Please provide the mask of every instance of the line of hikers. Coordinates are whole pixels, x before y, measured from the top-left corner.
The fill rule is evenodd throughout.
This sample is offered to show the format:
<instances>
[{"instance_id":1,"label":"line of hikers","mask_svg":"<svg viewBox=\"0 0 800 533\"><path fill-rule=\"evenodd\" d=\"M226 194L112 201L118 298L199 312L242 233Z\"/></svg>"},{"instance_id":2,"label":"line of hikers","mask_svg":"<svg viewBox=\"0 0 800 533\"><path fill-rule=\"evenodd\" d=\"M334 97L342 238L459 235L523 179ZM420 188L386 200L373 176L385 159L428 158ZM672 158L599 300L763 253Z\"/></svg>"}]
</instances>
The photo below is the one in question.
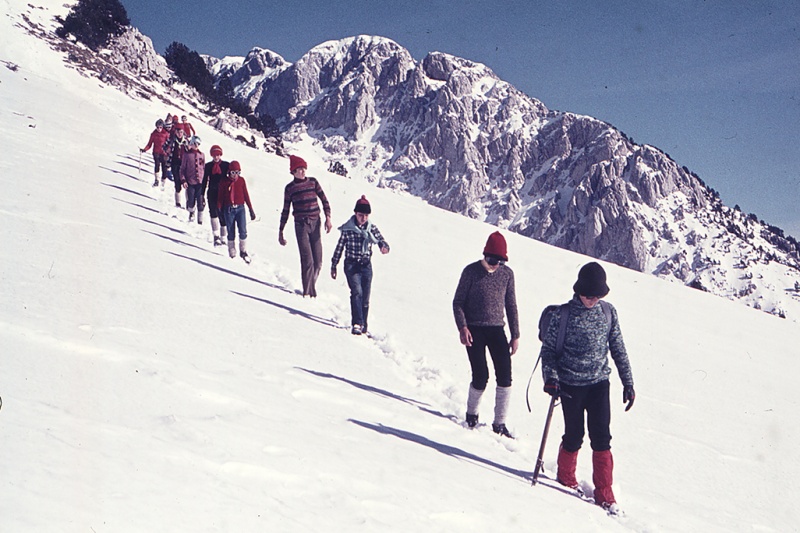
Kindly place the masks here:
<instances>
[{"instance_id":1,"label":"line of hikers","mask_svg":"<svg viewBox=\"0 0 800 533\"><path fill-rule=\"evenodd\" d=\"M635 400L632 373L615 308L607 302L597 305L609 292L604 269L594 261L580 268L571 300L540 324L542 344L540 355L545 392L561 402L565 428L557 459L557 481L570 489L581 491L575 476L578 452L583 443L585 419L591 445L595 502L615 515L619 511L612 491L613 463L610 447L609 352L623 384L623 399L629 411ZM470 429L478 426L480 401L489 381L486 349L491 357L497 382L492 430L503 437L513 438L506 425L512 383L511 358L519 348L520 332L513 271L508 267L507 241L498 230L488 237L481 259L464 267L451 304L461 344L465 346L472 373L467 399L466 424ZM239 233L239 254L248 264L245 204L253 221L256 217L238 161L222 161L223 150L216 144L210 148L211 161L206 163L196 134L186 139L186 131L159 119L144 152L153 146L155 187L167 179L165 161L170 161L175 189L176 207L180 207L180 191L186 189L189 218L201 224L206 194L215 246L227 242L230 257L236 257L236 229ZM284 187L284 200L279 222L278 241L281 246L288 244L283 232L292 213L300 258L303 297L317 297L316 283L322 267L322 214L327 234L332 228L330 204L318 180L306 175L308 166L302 158L291 154L288 168L294 179ZM333 254L330 275L336 280L338 263L344 255L344 271L350 291L352 335L367 334L372 274L372 246L376 244L383 255L391 249L377 227L370 221L371 205L364 195L356 201L352 217L338 229L341 233ZM511 340L505 335L506 316Z\"/></svg>"},{"instance_id":2,"label":"line of hikers","mask_svg":"<svg viewBox=\"0 0 800 533\"><path fill-rule=\"evenodd\" d=\"M181 191L186 190L186 208L189 213L189 220L202 224L205 205L207 199L215 247L227 243L230 258L236 257L236 232L239 232L239 256L249 264L245 205L252 221L256 218L239 161L222 161L222 148L216 144L210 148L211 161L206 164L204 154L200 150L201 139L194 134L187 140L184 128L176 128L168 115L168 121L159 119L146 147L139 150L143 153L152 147L154 162L154 188L160 184L163 190L166 181L171 178L175 184L175 206L181 208ZM332 228L330 204L317 178L306 176L308 164L301 158L292 154L289 159L289 170L294 179L284 187L284 201L279 223L278 240L283 247L288 243L283 233L292 212L301 265L302 293L304 297L317 297L316 283L322 268L323 258L321 234L323 213L325 231L329 234ZM370 221L371 205L363 194L355 204L354 213L347 222L338 228L341 234L332 256L331 277L336 280L338 263L344 256L344 272L350 291L352 335L367 334L369 306L372 280L372 246L376 244L383 255L389 253L390 247L378 228Z\"/></svg>"}]
</instances>

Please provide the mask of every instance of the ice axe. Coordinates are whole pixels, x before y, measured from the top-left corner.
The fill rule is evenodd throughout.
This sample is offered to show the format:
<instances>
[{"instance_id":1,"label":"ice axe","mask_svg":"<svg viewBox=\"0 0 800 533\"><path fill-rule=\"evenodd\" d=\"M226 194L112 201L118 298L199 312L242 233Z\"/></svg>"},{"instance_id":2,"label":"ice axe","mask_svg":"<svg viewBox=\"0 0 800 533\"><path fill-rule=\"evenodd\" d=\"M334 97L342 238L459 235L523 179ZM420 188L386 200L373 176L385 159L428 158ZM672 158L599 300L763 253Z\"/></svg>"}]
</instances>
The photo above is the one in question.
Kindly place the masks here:
<instances>
[{"instance_id":1,"label":"ice axe","mask_svg":"<svg viewBox=\"0 0 800 533\"><path fill-rule=\"evenodd\" d=\"M553 395L551 399L546 419L543 433L535 469L533 473L532 481L532 485L536 485L540 471L543 471L543 456L553 413L557 400L557 396Z\"/></svg>"},{"instance_id":2,"label":"ice axe","mask_svg":"<svg viewBox=\"0 0 800 533\"><path fill-rule=\"evenodd\" d=\"M138 165L137 172L137 176L140 175L141 167L141 162L142 152L140 148L139 151Z\"/></svg>"}]
</instances>

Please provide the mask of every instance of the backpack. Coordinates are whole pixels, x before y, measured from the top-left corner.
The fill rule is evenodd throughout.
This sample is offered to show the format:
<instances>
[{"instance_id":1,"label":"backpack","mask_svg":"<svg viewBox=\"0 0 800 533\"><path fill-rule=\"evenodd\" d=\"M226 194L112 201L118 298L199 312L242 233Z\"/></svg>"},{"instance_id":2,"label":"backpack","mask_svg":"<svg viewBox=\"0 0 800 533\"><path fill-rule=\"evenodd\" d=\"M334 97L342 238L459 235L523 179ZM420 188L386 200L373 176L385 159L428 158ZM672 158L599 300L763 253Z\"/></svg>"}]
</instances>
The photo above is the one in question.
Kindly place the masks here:
<instances>
[{"instance_id":1,"label":"backpack","mask_svg":"<svg viewBox=\"0 0 800 533\"><path fill-rule=\"evenodd\" d=\"M561 354L564 345L566 332L567 321L569 314L569 303L559 305L553 304L545 307L540 317L538 325L538 338L542 342L554 314L559 313L559 327L556 345L556 353ZM610 337L612 321L612 315L610 306L604 301L600 299L599 303L605 315L609 328L608 336Z\"/></svg>"}]
</instances>

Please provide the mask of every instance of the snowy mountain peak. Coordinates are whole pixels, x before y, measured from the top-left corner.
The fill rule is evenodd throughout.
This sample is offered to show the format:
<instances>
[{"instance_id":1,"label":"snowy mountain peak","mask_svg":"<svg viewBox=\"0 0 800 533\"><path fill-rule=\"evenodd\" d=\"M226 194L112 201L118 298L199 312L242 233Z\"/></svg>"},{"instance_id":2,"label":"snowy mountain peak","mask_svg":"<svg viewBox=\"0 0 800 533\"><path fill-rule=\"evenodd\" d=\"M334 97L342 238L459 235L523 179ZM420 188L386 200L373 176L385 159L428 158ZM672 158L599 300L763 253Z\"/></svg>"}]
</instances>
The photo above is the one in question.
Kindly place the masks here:
<instances>
[{"instance_id":1,"label":"snowy mountain peak","mask_svg":"<svg viewBox=\"0 0 800 533\"><path fill-rule=\"evenodd\" d=\"M289 141L309 134L332 160L339 160L377 184L410 192L439 207L458 212L551 244L732 298L778 315L800 317L800 302L794 288L800 277L797 243L778 230L747 216L740 221L699 178L655 147L638 145L609 124L587 116L549 110L543 103L522 93L481 64L440 52L431 52L419 63L392 40L360 36L321 44L273 78L258 82L262 96L254 106L256 114L266 113L275 118ZM768 274L761 267L773 263Z\"/></svg>"}]
</instances>

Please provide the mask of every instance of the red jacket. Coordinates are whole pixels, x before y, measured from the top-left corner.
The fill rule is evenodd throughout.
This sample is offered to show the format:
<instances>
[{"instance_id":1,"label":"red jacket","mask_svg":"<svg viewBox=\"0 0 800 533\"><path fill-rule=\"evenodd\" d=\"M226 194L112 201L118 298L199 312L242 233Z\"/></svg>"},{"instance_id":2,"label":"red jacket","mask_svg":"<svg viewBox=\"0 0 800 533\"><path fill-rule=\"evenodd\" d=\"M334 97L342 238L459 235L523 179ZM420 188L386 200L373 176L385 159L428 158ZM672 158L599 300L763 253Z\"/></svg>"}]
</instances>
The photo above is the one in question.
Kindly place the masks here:
<instances>
[{"instance_id":1,"label":"red jacket","mask_svg":"<svg viewBox=\"0 0 800 533\"><path fill-rule=\"evenodd\" d=\"M239 205L246 204L252 213L253 210L244 177L240 176L236 178L227 177L220 181L218 193L218 208L220 209L233 205Z\"/></svg>"},{"instance_id":2,"label":"red jacket","mask_svg":"<svg viewBox=\"0 0 800 533\"><path fill-rule=\"evenodd\" d=\"M165 154L164 149L164 144L168 141L170 132L163 128L160 132L157 128L151 133L147 146L142 150L146 152L153 146L153 154Z\"/></svg>"},{"instance_id":3,"label":"red jacket","mask_svg":"<svg viewBox=\"0 0 800 533\"><path fill-rule=\"evenodd\" d=\"M176 125L184 131L185 136L187 139L196 134L194 129L190 122L182 122L181 123L177 123L173 125L173 129Z\"/></svg>"}]
</instances>

